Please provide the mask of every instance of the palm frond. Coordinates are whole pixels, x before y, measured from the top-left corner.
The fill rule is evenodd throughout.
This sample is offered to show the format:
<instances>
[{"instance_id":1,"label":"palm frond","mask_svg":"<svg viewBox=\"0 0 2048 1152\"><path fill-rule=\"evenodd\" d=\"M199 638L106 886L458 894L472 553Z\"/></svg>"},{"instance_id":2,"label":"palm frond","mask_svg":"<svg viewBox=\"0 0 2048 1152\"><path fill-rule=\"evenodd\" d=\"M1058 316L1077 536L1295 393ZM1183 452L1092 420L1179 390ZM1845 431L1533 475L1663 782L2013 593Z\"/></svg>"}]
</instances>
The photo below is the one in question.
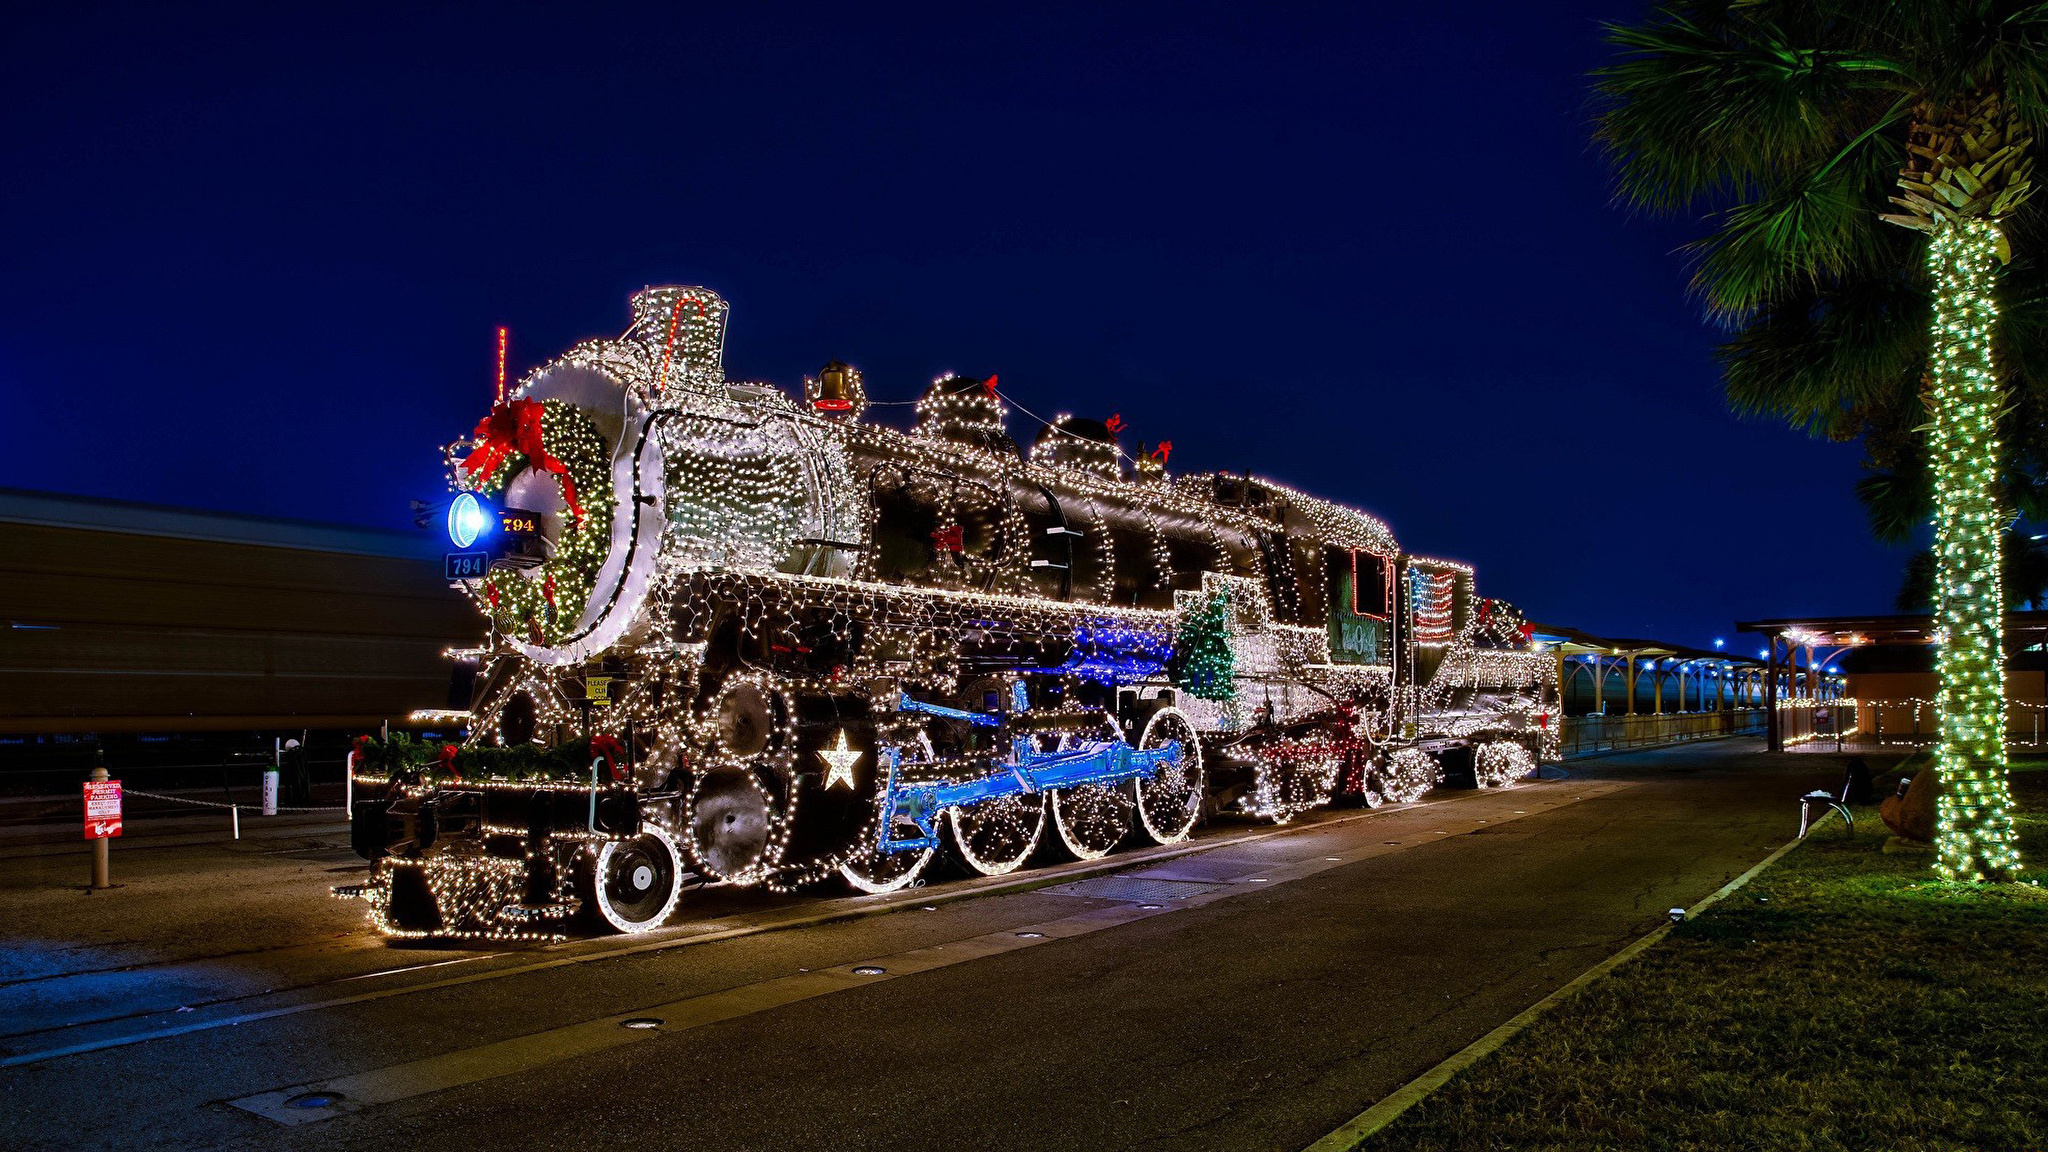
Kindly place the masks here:
<instances>
[{"instance_id":1,"label":"palm frond","mask_svg":"<svg viewBox=\"0 0 2048 1152\"><path fill-rule=\"evenodd\" d=\"M1863 505L1875 538L1886 543L1902 543L1910 539L1915 531L1927 523L1931 515L1932 493L1924 468L1905 472L1879 472L1864 476L1856 485L1856 496Z\"/></svg>"},{"instance_id":2,"label":"palm frond","mask_svg":"<svg viewBox=\"0 0 2048 1152\"><path fill-rule=\"evenodd\" d=\"M1899 405L1914 408L1925 358L1928 299L1920 278L1877 273L1833 280L1795 295L1777 298L1717 349L1730 404L1739 414L1778 417L1814 435L1845 441L1863 433L1873 411Z\"/></svg>"},{"instance_id":3,"label":"palm frond","mask_svg":"<svg viewBox=\"0 0 2048 1152\"><path fill-rule=\"evenodd\" d=\"M1884 266L1896 258L1897 248L1881 235L1873 205L1882 201L1879 192L1893 171L1894 142L1869 135L1835 163L1789 175L1764 192L1723 212L1716 232L1688 247L1698 261L1692 285L1707 303L1710 313L1726 322L1741 322L1777 298L1807 292L1832 279Z\"/></svg>"},{"instance_id":4,"label":"palm frond","mask_svg":"<svg viewBox=\"0 0 2048 1152\"><path fill-rule=\"evenodd\" d=\"M1596 137L1615 167L1619 194L1627 203L1652 211L1672 211L1728 198L1791 169L1821 164L1866 123L1871 94L1882 89L1882 80L1857 65L1866 62L1854 52L1823 44L1793 44L1775 22L1753 19L1738 6L1669 3L1644 25L1606 24L1605 35L1619 59L1594 73L1598 118Z\"/></svg>"}]
</instances>

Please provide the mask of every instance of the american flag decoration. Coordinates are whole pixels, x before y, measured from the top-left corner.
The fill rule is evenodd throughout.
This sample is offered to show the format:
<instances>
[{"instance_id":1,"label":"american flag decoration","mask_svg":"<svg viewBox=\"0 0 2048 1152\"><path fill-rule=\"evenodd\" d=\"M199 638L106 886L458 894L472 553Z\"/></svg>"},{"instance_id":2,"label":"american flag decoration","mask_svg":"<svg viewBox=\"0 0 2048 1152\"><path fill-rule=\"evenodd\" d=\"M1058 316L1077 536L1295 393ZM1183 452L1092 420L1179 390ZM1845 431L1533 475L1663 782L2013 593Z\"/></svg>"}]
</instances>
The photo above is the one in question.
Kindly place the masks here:
<instances>
[{"instance_id":1,"label":"american flag decoration","mask_svg":"<svg viewBox=\"0 0 2048 1152\"><path fill-rule=\"evenodd\" d=\"M1434 573L1417 570L1413 573L1412 598L1414 621L1414 638L1418 644L1448 643L1455 638L1453 614L1454 574L1447 572Z\"/></svg>"}]
</instances>

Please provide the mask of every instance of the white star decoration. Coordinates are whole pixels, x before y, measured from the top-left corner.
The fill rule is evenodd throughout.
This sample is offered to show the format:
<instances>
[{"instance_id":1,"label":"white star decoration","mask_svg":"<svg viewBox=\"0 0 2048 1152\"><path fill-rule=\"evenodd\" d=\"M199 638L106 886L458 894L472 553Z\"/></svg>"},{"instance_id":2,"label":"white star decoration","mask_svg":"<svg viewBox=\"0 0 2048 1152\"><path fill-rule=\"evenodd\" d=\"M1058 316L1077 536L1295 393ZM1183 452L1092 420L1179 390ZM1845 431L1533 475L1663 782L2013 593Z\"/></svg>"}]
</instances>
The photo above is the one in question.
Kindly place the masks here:
<instances>
[{"instance_id":1,"label":"white star decoration","mask_svg":"<svg viewBox=\"0 0 2048 1152\"><path fill-rule=\"evenodd\" d=\"M829 788L842 783L851 788L854 784L852 770L863 754L861 750L849 747L845 730L838 731L836 746L819 750L817 754L830 768L824 787Z\"/></svg>"}]
</instances>

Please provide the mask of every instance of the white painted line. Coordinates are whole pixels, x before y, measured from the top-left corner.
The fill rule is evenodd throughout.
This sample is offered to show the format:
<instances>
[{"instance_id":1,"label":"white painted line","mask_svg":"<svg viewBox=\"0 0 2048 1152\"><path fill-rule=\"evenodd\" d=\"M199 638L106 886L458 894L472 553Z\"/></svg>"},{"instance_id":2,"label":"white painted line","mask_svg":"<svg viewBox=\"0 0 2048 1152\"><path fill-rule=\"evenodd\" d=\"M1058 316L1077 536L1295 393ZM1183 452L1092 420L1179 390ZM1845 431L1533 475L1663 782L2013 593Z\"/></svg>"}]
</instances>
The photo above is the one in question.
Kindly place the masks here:
<instances>
[{"instance_id":1,"label":"white painted line","mask_svg":"<svg viewBox=\"0 0 2048 1152\"><path fill-rule=\"evenodd\" d=\"M716 1023L852 988L944 968L986 957L1080 936L1278 886L1373 857L1394 854L1386 844L1372 844L1338 854L1275 866L1261 866L1221 882L1218 888L1161 906L1123 902L1050 920L750 984L377 1069L259 1093L229 1101L234 1106L286 1125L299 1125L440 1090L525 1071L673 1032ZM1630 786L1618 783L1589 789L1549 806L1548 810ZM334 1104L313 1108L295 1107L289 1101L308 1095L333 1096ZM664 1021L659 1028L625 1027L625 1021L652 1017Z\"/></svg>"},{"instance_id":2,"label":"white painted line","mask_svg":"<svg viewBox=\"0 0 2048 1152\"><path fill-rule=\"evenodd\" d=\"M336 978L329 983L343 983L401 974L409 972L426 970L501 957L510 953L486 953L477 955L382 970Z\"/></svg>"},{"instance_id":3,"label":"white painted line","mask_svg":"<svg viewBox=\"0 0 2048 1152\"><path fill-rule=\"evenodd\" d=\"M1304 1152L1349 1152L1446 1083L1453 1075L1488 1055L1551 1009L1664 938L1674 925L1666 922L1648 933L1413 1080L1308 1147ZM1686 911L1688 918L1711 906L1755 877L1799 843L1797 838L1773 851L1769 856Z\"/></svg>"}]
</instances>

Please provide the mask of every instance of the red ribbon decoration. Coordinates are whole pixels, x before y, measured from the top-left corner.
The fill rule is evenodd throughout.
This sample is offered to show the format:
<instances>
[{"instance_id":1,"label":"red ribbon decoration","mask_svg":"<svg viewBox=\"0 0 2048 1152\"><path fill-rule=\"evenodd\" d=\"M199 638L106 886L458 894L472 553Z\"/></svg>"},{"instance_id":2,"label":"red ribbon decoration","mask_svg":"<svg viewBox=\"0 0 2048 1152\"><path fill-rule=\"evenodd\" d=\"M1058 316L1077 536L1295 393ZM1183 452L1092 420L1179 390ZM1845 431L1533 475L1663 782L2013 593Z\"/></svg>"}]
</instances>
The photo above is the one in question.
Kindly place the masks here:
<instances>
[{"instance_id":1,"label":"red ribbon decoration","mask_svg":"<svg viewBox=\"0 0 2048 1152\"><path fill-rule=\"evenodd\" d=\"M1116 434L1120 432L1124 426L1124 422L1120 414L1113 414L1105 423L1105 428L1112 434Z\"/></svg>"},{"instance_id":2,"label":"red ribbon decoration","mask_svg":"<svg viewBox=\"0 0 2048 1152\"><path fill-rule=\"evenodd\" d=\"M506 458L515 453L524 454L534 468L559 475L565 500L575 518L580 521L585 514L577 496L574 480L564 462L548 453L543 440L544 406L538 401L514 400L498 406L476 427L472 437L478 444L461 466L472 479L493 475Z\"/></svg>"},{"instance_id":3,"label":"red ribbon decoration","mask_svg":"<svg viewBox=\"0 0 2048 1152\"><path fill-rule=\"evenodd\" d=\"M998 375L992 375L983 382L983 387L988 398L994 400L998 398L997 393Z\"/></svg>"},{"instance_id":4,"label":"red ribbon decoration","mask_svg":"<svg viewBox=\"0 0 2048 1152\"><path fill-rule=\"evenodd\" d=\"M454 781L459 782L463 779L455 764L458 749L456 745L444 743L441 747L439 754L439 768L448 774Z\"/></svg>"},{"instance_id":5,"label":"red ribbon decoration","mask_svg":"<svg viewBox=\"0 0 2048 1152\"><path fill-rule=\"evenodd\" d=\"M590 738L590 748L593 756L604 759L614 782L623 782L627 777L627 768L625 762L626 751L622 742L616 737L606 734L597 734Z\"/></svg>"},{"instance_id":6,"label":"red ribbon decoration","mask_svg":"<svg viewBox=\"0 0 2048 1152\"><path fill-rule=\"evenodd\" d=\"M1173 446L1171 440L1164 440L1149 454L1163 466L1167 464Z\"/></svg>"}]
</instances>

